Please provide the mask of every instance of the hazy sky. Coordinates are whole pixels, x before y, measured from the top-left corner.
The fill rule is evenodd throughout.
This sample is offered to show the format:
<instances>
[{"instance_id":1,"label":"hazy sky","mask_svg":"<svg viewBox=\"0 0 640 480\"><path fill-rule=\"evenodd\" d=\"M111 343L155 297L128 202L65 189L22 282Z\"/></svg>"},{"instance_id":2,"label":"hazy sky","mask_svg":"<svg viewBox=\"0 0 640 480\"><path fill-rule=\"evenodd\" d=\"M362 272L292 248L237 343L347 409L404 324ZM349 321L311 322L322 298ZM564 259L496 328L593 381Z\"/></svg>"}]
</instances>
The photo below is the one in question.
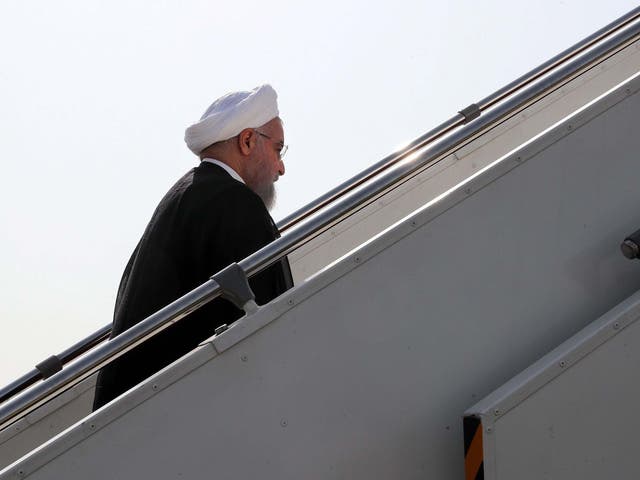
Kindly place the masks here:
<instances>
[{"instance_id":1,"label":"hazy sky","mask_svg":"<svg viewBox=\"0 0 640 480\"><path fill-rule=\"evenodd\" d=\"M453 0L449 2L413 1L258 1L232 2L182 1L55 1L3 0L0 4L0 146L4 184L0 192L0 322L0 384L6 384L49 355L54 354L111 321L116 290L123 269L160 198L179 177L198 162L183 143L184 129L201 115L212 100L225 93L270 82L277 90L289 151L285 160L287 173L279 182L279 203L272 216L279 219L409 141L637 6L632 0L575 0L530 2Z\"/></svg>"}]
</instances>

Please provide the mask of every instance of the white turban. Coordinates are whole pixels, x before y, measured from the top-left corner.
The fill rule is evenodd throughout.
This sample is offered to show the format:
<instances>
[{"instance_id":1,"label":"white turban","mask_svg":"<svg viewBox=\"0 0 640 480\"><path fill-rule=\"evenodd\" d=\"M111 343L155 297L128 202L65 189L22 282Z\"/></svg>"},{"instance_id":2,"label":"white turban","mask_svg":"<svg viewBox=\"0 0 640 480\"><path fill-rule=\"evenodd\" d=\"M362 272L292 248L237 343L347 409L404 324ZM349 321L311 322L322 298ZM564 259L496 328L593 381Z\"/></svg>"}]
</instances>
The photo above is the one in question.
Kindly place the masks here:
<instances>
[{"instance_id":1,"label":"white turban","mask_svg":"<svg viewBox=\"0 0 640 480\"><path fill-rule=\"evenodd\" d=\"M265 124L279 115L277 104L277 94L270 85L266 84L249 91L243 91L230 93L216 100L205 112L199 121L186 129L185 134L185 141L189 149L197 155L204 149L210 145L236 136L243 130L247 128L256 128Z\"/></svg>"}]
</instances>

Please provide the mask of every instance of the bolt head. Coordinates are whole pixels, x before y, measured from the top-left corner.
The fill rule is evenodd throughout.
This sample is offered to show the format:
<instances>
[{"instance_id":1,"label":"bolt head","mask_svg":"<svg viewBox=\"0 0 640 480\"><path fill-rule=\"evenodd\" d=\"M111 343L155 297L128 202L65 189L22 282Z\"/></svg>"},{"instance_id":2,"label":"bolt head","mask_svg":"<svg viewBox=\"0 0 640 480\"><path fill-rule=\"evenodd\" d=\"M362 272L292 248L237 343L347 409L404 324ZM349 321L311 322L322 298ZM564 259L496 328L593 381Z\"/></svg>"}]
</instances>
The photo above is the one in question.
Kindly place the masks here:
<instances>
[{"instance_id":1,"label":"bolt head","mask_svg":"<svg viewBox=\"0 0 640 480\"><path fill-rule=\"evenodd\" d=\"M633 259L637 258L639 253L640 253L640 249L636 243L629 239L625 239L620 246L622 252L625 257L629 259Z\"/></svg>"}]
</instances>

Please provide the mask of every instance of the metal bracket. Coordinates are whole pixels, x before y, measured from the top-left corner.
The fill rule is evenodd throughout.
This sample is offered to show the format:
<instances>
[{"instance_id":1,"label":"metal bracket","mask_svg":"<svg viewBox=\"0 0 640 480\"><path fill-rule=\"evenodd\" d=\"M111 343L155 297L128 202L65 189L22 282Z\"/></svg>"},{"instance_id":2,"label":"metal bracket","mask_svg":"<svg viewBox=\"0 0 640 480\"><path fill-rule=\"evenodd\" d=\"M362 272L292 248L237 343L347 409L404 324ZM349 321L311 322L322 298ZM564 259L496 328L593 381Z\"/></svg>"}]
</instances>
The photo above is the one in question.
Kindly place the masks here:
<instances>
[{"instance_id":1,"label":"metal bracket","mask_svg":"<svg viewBox=\"0 0 640 480\"><path fill-rule=\"evenodd\" d=\"M35 366L35 367L41 374L43 380L52 376L63 369L63 364L59 358L55 355L53 355L46 359Z\"/></svg>"},{"instance_id":2,"label":"metal bracket","mask_svg":"<svg viewBox=\"0 0 640 480\"><path fill-rule=\"evenodd\" d=\"M255 296L250 287L245 272L237 263L233 263L216 274L211 277L222 289L222 297L232 302L238 308L244 310L247 315L251 314L258 310L258 306L255 302Z\"/></svg>"},{"instance_id":3,"label":"metal bracket","mask_svg":"<svg viewBox=\"0 0 640 480\"><path fill-rule=\"evenodd\" d=\"M633 259L640 258L640 230L638 230L633 233L627 236L623 241L620 246L622 252L625 257L629 259Z\"/></svg>"},{"instance_id":4,"label":"metal bracket","mask_svg":"<svg viewBox=\"0 0 640 480\"><path fill-rule=\"evenodd\" d=\"M459 112L465 119L464 123L466 124L477 118L481 115L481 111L478 105L474 103L465 108Z\"/></svg>"}]
</instances>

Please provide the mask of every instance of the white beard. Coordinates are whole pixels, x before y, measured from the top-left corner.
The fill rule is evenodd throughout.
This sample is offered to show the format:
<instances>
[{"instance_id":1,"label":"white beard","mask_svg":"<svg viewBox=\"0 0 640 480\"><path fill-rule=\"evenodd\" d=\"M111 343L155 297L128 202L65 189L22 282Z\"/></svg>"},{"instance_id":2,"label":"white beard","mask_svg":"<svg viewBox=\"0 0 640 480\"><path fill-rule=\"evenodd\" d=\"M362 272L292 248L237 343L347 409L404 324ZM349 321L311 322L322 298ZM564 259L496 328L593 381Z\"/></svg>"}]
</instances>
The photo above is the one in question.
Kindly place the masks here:
<instances>
[{"instance_id":1,"label":"white beard","mask_svg":"<svg viewBox=\"0 0 640 480\"><path fill-rule=\"evenodd\" d=\"M277 196L274 182L270 182L267 184L258 186L253 190L263 201L268 211L272 211L271 210L275 204L276 198Z\"/></svg>"}]
</instances>

